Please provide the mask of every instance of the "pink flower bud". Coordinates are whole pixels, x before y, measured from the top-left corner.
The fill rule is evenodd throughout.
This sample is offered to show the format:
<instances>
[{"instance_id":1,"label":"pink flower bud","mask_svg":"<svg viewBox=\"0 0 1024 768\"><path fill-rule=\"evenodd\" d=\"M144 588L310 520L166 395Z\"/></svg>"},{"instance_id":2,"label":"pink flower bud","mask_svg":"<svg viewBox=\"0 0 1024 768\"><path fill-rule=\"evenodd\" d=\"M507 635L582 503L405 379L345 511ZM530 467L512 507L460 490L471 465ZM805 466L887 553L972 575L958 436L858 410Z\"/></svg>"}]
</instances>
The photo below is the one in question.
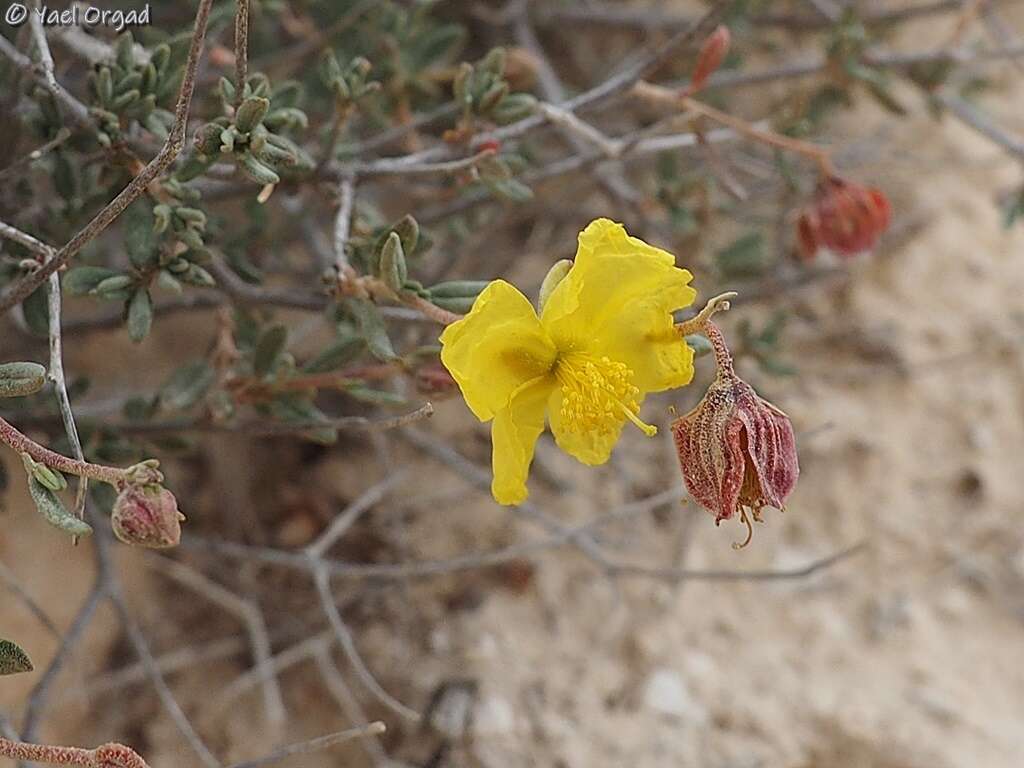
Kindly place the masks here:
<instances>
[{"instance_id":1,"label":"pink flower bud","mask_svg":"<svg viewBox=\"0 0 1024 768\"><path fill-rule=\"evenodd\" d=\"M889 226L891 215L891 206L885 195L878 189L870 188L833 176L823 180L818 186L814 200L802 210L797 221L797 233L801 252L805 259L813 259L820 247L825 247L842 256L852 256L872 249L880 236Z\"/></svg>"},{"instance_id":2,"label":"pink flower bud","mask_svg":"<svg viewBox=\"0 0 1024 768\"><path fill-rule=\"evenodd\" d=\"M692 95L702 89L706 84L707 79L717 70L729 49L731 41L731 36L728 28L720 24L715 30L704 42L698 55L691 81L685 94Z\"/></svg>"},{"instance_id":3,"label":"pink flower bud","mask_svg":"<svg viewBox=\"0 0 1024 768\"><path fill-rule=\"evenodd\" d=\"M181 533L180 522L185 519L178 509L174 494L159 485L127 485L120 493L114 504L111 520L112 528L118 539L127 544L153 548L164 548L176 546L180 540Z\"/></svg>"},{"instance_id":4,"label":"pink flower bud","mask_svg":"<svg viewBox=\"0 0 1024 768\"><path fill-rule=\"evenodd\" d=\"M738 512L748 527L747 539L737 549L748 544L753 533L747 510L760 523L761 508L768 506L783 510L785 501L795 486L799 472L794 434L789 418L780 410L757 395L753 388L735 374L729 353L718 329L709 323L705 330L714 347L718 366L716 378L697 407L672 423L672 431L685 483L692 497L716 516L716 524Z\"/></svg>"}]
</instances>

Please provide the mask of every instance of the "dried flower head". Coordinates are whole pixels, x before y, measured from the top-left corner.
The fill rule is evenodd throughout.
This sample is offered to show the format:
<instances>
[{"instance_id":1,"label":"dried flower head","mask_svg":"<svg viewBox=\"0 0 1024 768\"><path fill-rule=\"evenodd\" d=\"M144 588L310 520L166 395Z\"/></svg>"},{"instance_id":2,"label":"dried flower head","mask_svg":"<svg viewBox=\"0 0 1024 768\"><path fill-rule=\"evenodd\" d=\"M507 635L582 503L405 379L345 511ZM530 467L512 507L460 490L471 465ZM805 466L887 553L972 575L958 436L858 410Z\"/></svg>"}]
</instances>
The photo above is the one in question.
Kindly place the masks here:
<instances>
[{"instance_id":1,"label":"dried flower head","mask_svg":"<svg viewBox=\"0 0 1024 768\"><path fill-rule=\"evenodd\" d=\"M884 193L875 188L869 188L831 175L819 183L814 199L800 214L797 223L797 233L801 252L805 259L812 260L821 248L826 248L842 256L851 256L873 249L880 235L890 226L891 206Z\"/></svg>"},{"instance_id":2,"label":"dried flower head","mask_svg":"<svg viewBox=\"0 0 1024 768\"><path fill-rule=\"evenodd\" d=\"M759 523L761 508L769 506L783 510L785 501L795 486L799 472L794 434L789 418L780 410L757 395L753 388L735 374L730 355L716 326L707 322L705 332L715 348L718 371L714 381L697 407L672 423L672 431L685 483L693 498L716 515L716 524L738 512L748 528L747 539L736 548L745 547L752 537L752 526L747 512Z\"/></svg>"},{"instance_id":3,"label":"dried flower head","mask_svg":"<svg viewBox=\"0 0 1024 768\"><path fill-rule=\"evenodd\" d=\"M129 484L121 491L114 504L111 520L112 528L116 536L124 543L151 548L164 548L176 546L180 540L181 533L180 522L185 519L178 509L177 501L171 492L159 485L141 485Z\"/></svg>"}]
</instances>

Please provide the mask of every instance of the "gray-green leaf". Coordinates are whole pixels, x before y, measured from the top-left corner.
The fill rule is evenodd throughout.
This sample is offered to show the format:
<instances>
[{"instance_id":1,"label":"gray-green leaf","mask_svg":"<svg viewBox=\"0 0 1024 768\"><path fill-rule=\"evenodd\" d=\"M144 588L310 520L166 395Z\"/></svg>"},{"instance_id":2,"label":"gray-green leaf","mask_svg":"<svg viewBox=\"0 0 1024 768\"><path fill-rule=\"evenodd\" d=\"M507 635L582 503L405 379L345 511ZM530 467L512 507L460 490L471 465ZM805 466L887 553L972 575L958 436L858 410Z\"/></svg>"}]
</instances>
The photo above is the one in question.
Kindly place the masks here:
<instances>
[{"instance_id":1,"label":"gray-green leaf","mask_svg":"<svg viewBox=\"0 0 1024 768\"><path fill-rule=\"evenodd\" d=\"M214 372L210 365L201 359L189 363L180 368L169 378L160 391L160 402L164 408L176 411L183 411L193 406L206 393L214 379Z\"/></svg>"},{"instance_id":2,"label":"gray-green leaf","mask_svg":"<svg viewBox=\"0 0 1024 768\"><path fill-rule=\"evenodd\" d=\"M34 668L32 663L26 652L19 646L13 642L5 639L0 639L0 676L10 675L20 673L32 671Z\"/></svg>"},{"instance_id":3,"label":"gray-green leaf","mask_svg":"<svg viewBox=\"0 0 1024 768\"><path fill-rule=\"evenodd\" d=\"M0 364L0 398L27 396L39 391L45 384L46 369L40 364L29 362L14 362L12 363Z\"/></svg>"},{"instance_id":4,"label":"gray-green leaf","mask_svg":"<svg viewBox=\"0 0 1024 768\"><path fill-rule=\"evenodd\" d=\"M346 297L340 301L342 307L355 321L359 334L364 338L371 354L379 360L386 362L396 359L396 354L387 333L386 325L376 306L371 302L351 297Z\"/></svg>"},{"instance_id":5,"label":"gray-green leaf","mask_svg":"<svg viewBox=\"0 0 1024 768\"><path fill-rule=\"evenodd\" d=\"M65 291L72 295L85 295L91 292L103 281L119 274L117 271L103 267L91 266L83 266L70 269L63 278L63 286Z\"/></svg>"},{"instance_id":6,"label":"gray-green leaf","mask_svg":"<svg viewBox=\"0 0 1024 768\"><path fill-rule=\"evenodd\" d=\"M69 513L55 493L41 484L35 477L29 476L28 480L30 495L37 508L47 522L57 528L74 536L85 536L92 533L92 529L89 524Z\"/></svg>"},{"instance_id":7,"label":"gray-green leaf","mask_svg":"<svg viewBox=\"0 0 1024 768\"><path fill-rule=\"evenodd\" d=\"M282 325L275 325L265 330L261 335L258 341L254 352L253 363L254 372L259 376L265 376L272 372L280 355L284 350L287 340L287 328Z\"/></svg>"},{"instance_id":8,"label":"gray-green leaf","mask_svg":"<svg viewBox=\"0 0 1024 768\"><path fill-rule=\"evenodd\" d=\"M153 313L151 298L147 289L141 287L133 295L129 304L127 321L129 336L133 342L139 343L148 336L152 325Z\"/></svg>"}]
</instances>

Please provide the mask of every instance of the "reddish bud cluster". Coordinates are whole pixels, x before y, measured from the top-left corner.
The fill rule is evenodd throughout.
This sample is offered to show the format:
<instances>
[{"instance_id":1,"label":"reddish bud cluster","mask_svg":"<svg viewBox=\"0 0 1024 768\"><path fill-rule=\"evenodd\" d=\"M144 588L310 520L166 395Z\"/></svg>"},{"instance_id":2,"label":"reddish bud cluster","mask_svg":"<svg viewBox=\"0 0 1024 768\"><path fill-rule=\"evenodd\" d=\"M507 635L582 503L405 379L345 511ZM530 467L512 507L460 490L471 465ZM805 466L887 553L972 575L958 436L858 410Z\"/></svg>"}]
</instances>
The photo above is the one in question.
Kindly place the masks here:
<instances>
[{"instance_id":1,"label":"reddish bud cluster","mask_svg":"<svg viewBox=\"0 0 1024 768\"><path fill-rule=\"evenodd\" d=\"M748 538L738 548L750 542L752 528L747 511L759 522L762 507L769 506L782 510L786 499L795 487L799 470L794 434L789 418L780 410L757 395L753 388L735 374L730 356L718 329L709 322L705 332L715 348L718 372L714 381L696 408L673 422L671 428L687 489L696 501L716 515L716 524L738 512L748 527Z\"/></svg>"},{"instance_id":2,"label":"reddish bud cluster","mask_svg":"<svg viewBox=\"0 0 1024 768\"><path fill-rule=\"evenodd\" d=\"M884 193L875 188L870 188L832 176L819 183L814 199L800 214L797 223L797 232L801 254L808 260L812 260L821 248L826 248L842 256L852 256L872 249L880 236L889 226L892 208Z\"/></svg>"}]
</instances>

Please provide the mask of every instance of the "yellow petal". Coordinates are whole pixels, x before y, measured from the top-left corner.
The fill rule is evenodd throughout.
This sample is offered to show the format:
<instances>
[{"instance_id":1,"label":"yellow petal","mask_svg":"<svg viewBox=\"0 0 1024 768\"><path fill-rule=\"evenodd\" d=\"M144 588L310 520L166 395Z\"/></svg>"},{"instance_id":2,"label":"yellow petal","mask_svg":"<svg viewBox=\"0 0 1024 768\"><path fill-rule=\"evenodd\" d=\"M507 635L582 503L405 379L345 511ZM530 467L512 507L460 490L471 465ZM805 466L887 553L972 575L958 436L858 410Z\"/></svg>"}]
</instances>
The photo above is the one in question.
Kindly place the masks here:
<instances>
[{"instance_id":1,"label":"yellow petal","mask_svg":"<svg viewBox=\"0 0 1024 768\"><path fill-rule=\"evenodd\" d=\"M555 383L552 376L544 375L522 385L512 395L508 405L497 412L492 425L492 466L493 470L492 495L500 504L519 504L527 498L526 482L536 442L544 427L546 406Z\"/></svg>"},{"instance_id":2,"label":"yellow petal","mask_svg":"<svg viewBox=\"0 0 1024 768\"><path fill-rule=\"evenodd\" d=\"M653 292L645 297L638 297L624 306L621 311L622 322L606 326L595 340L595 352L625 364L633 373L632 383L643 394L677 388L689 384L693 376L693 351L676 332L671 311L679 306L678 301L681 296L694 294L687 286L683 295L676 287Z\"/></svg>"},{"instance_id":3,"label":"yellow petal","mask_svg":"<svg viewBox=\"0 0 1024 768\"><path fill-rule=\"evenodd\" d=\"M677 268L671 254L628 235L622 226L607 219L597 219L579 235L579 246L573 268L552 293L544 307L541 322L560 350L578 350L624 363L633 373L633 384L645 393L686 385L692 377L692 352L673 330L672 311L691 305L697 293L688 285L693 276L686 270Z\"/></svg>"},{"instance_id":4,"label":"yellow petal","mask_svg":"<svg viewBox=\"0 0 1024 768\"><path fill-rule=\"evenodd\" d=\"M620 435L626 419L625 414L615 428L602 432L591 430L575 431L569 430L561 414L563 394L560 388L556 388L551 394L549 404L549 420L551 431L559 448L583 463L589 465L599 465L605 463L611 455L612 450Z\"/></svg>"},{"instance_id":5,"label":"yellow petal","mask_svg":"<svg viewBox=\"0 0 1024 768\"><path fill-rule=\"evenodd\" d=\"M549 371L556 357L556 350L551 340L543 329L531 304L514 286L502 280L496 280L489 284L476 300L466 317L448 326L440 337L442 347L441 360L458 384L469 407L481 421L487 421L508 404L513 393L519 386Z\"/></svg>"}]
</instances>

